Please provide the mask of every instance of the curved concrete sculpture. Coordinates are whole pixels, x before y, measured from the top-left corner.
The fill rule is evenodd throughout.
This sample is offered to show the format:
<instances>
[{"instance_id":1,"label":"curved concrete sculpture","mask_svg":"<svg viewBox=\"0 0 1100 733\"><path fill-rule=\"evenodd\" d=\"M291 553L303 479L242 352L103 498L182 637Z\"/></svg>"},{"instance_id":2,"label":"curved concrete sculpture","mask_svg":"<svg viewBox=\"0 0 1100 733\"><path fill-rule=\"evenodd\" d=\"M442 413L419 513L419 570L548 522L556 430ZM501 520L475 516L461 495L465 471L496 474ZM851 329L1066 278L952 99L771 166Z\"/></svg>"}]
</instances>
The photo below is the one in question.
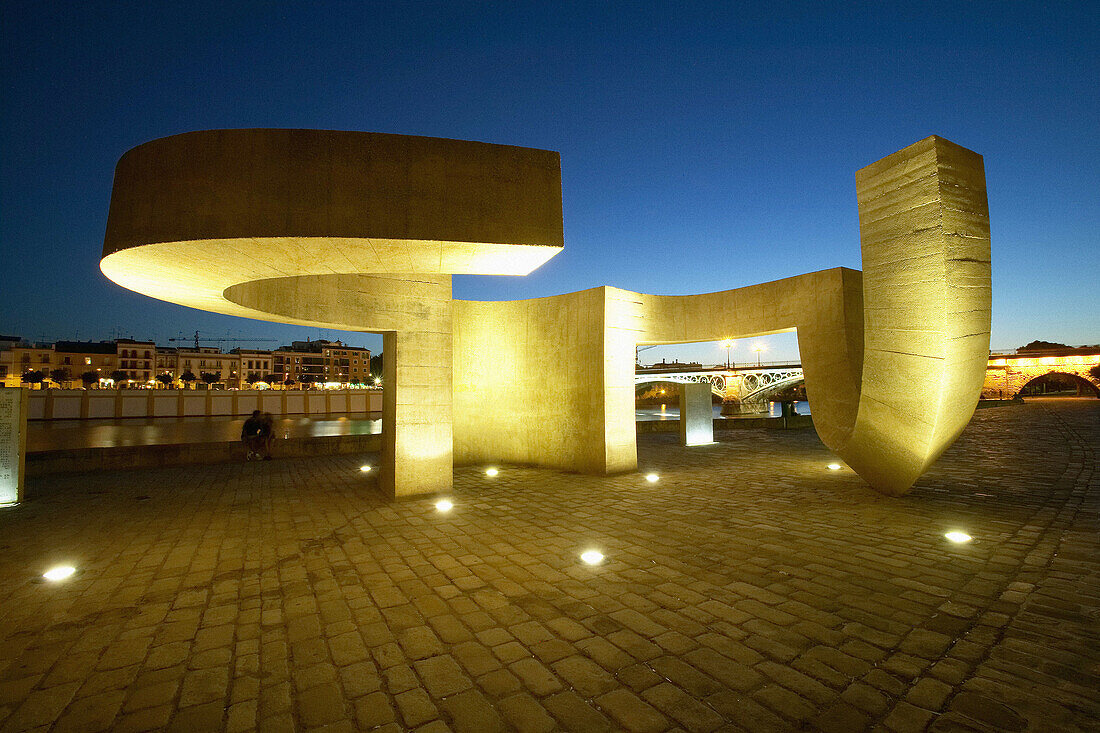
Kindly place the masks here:
<instances>
[{"instance_id":1,"label":"curved concrete sculpture","mask_svg":"<svg viewBox=\"0 0 1100 733\"><path fill-rule=\"evenodd\" d=\"M553 152L468 142L367 133L296 130L231 130L190 133L157 140L128 151L117 167L101 270L127 288L182 305L267 320L384 333L383 486L394 496L448 490L453 461L504 460L599 473L633 470L637 465L633 401L635 344L689 342L797 330L815 425L824 442L879 491L902 494L954 439L972 414L985 371L989 329L989 231L981 157L940 138L927 138L857 173L864 273L838 268L731 291L693 296L650 296L606 287L537 300L486 303L451 301L450 274L526 274L563 248L559 157ZM557 385L554 400L530 400L549 384Z\"/></svg>"},{"instance_id":2,"label":"curved concrete sculpture","mask_svg":"<svg viewBox=\"0 0 1100 733\"><path fill-rule=\"evenodd\" d=\"M162 300L231 315L339 329L382 332L385 358L383 412L383 485L392 496L447 490L452 482L451 415L451 273L525 275L561 250L563 245L559 154L554 152L462 141L358 132L253 129L193 132L152 141L128 151L117 165L100 270L120 285Z\"/></svg>"},{"instance_id":3,"label":"curved concrete sculpture","mask_svg":"<svg viewBox=\"0 0 1100 733\"><path fill-rule=\"evenodd\" d=\"M504 460L595 472L625 471L637 467L634 415L634 350L637 344L700 342L796 330L814 424L823 442L878 491L893 495L904 493L956 438L970 418L978 400L988 356L990 317L990 257L988 216L981 156L940 138L929 137L856 173L864 272L838 268L724 292L684 296L646 295L607 287L531 301L455 303L455 456L460 461ZM549 389L554 399L530 400Z\"/></svg>"}]
</instances>

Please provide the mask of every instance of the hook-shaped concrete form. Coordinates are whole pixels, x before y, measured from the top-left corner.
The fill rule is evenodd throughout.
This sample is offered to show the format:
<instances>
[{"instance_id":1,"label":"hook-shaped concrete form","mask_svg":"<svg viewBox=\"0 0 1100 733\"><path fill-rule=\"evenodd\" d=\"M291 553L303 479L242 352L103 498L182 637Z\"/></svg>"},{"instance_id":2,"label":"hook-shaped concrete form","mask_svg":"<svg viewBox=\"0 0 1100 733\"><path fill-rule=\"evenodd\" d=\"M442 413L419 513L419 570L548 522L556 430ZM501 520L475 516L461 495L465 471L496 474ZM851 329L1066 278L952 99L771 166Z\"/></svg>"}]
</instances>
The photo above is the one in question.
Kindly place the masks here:
<instances>
[{"instance_id":1,"label":"hook-shaped concrete form","mask_svg":"<svg viewBox=\"0 0 1100 733\"><path fill-rule=\"evenodd\" d=\"M990 259L988 214L981 156L940 138L931 136L856 173L864 271L837 268L722 292L681 296L655 296L607 287L536 300L503 302L455 302L455 458L460 461L504 460L600 473L633 470L637 464L634 416L634 357L637 344L697 342L796 331L815 428L825 444L879 492L903 494L955 439L974 411L985 374L990 328Z\"/></svg>"}]
</instances>

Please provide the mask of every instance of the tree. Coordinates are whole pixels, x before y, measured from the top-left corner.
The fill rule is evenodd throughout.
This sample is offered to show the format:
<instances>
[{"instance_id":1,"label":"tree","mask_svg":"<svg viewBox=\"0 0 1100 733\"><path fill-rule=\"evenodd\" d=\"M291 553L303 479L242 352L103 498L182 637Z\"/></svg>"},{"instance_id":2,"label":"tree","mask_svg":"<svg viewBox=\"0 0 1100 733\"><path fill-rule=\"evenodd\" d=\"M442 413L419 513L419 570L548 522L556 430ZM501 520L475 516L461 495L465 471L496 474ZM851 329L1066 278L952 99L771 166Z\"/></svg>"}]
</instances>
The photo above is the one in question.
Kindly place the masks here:
<instances>
[{"instance_id":1,"label":"tree","mask_svg":"<svg viewBox=\"0 0 1100 733\"><path fill-rule=\"evenodd\" d=\"M99 373L95 371L86 371L81 374L81 380L85 388L85 389L89 388L94 384L98 384L100 379Z\"/></svg>"},{"instance_id":2,"label":"tree","mask_svg":"<svg viewBox=\"0 0 1100 733\"><path fill-rule=\"evenodd\" d=\"M370 358L370 373L372 377L381 379L383 372L383 354L381 353L375 355Z\"/></svg>"},{"instance_id":3,"label":"tree","mask_svg":"<svg viewBox=\"0 0 1100 733\"><path fill-rule=\"evenodd\" d=\"M292 386L296 383L295 379L291 377L287 377L283 382L284 386L288 387Z\"/></svg>"},{"instance_id":4,"label":"tree","mask_svg":"<svg viewBox=\"0 0 1100 733\"><path fill-rule=\"evenodd\" d=\"M219 381L221 377L220 372L202 372L200 377L204 383L206 383L208 387L213 384Z\"/></svg>"},{"instance_id":5,"label":"tree","mask_svg":"<svg viewBox=\"0 0 1100 733\"><path fill-rule=\"evenodd\" d=\"M47 375L41 370L26 371L21 378L21 382L33 385L38 384L40 389L42 388L42 383L47 379Z\"/></svg>"},{"instance_id":6,"label":"tree","mask_svg":"<svg viewBox=\"0 0 1100 733\"><path fill-rule=\"evenodd\" d=\"M195 374L189 370L180 375L180 380L185 383L189 387L191 387L193 382L194 382L198 379Z\"/></svg>"},{"instance_id":7,"label":"tree","mask_svg":"<svg viewBox=\"0 0 1100 733\"><path fill-rule=\"evenodd\" d=\"M122 370L115 370L110 373L110 378L115 382L116 386L121 386L123 383L131 381L127 372Z\"/></svg>"},{"instance_id":8,"label":"tree","mask_svg":"<svg viewBox=\"0 0 1100 733\"><path fill-rule=\"evenodd\" d=\"M58 384L59 386L63 383L71 381L71 371L67 368L60 368L51 370L50 375L51 380Z\"/></svg>"},{"instance_id":9,"label":"tree","mask_svg":"<svg viewBox=\"0 0 1100 733\"><path fill-rule=\"evenodd\" d=\"M1039 351L1072 348L1064 344L1044 341L1040 340L1036 340L1031 342L1024 346L1016 350L1019 351Z\"/></svg>"},{"instance_id":10,"label":"tree","mask_svg":"<svg viewBox=\"0 0 1100 733\"><path fill-rule=\"evenodd\" d=\"M281 375L277 374L265 374L262 381L264 381L272 385L281 383L283 380Z\"/></svg>"},{"instance_id":11,"label":"tree","mask_svg":"<svg viewBox=\"0 0 1100 733\"><path fill-rule=\"evenodd\" d=\"M171 386L175 381L173 376L169 373L164 373L157 376L155 379L167 388Z\"/></svg>"},{"instance_id":12,"label":"tree","mask_svg":"<svg viewBox=\"0 0 1100 733\"><path fill-rule=\"evenodd\" d=\"M259 381L263 381L260 372L252 371L247 374L245 381L250 385L252 385Z\"/></svg>"}]
</instances>

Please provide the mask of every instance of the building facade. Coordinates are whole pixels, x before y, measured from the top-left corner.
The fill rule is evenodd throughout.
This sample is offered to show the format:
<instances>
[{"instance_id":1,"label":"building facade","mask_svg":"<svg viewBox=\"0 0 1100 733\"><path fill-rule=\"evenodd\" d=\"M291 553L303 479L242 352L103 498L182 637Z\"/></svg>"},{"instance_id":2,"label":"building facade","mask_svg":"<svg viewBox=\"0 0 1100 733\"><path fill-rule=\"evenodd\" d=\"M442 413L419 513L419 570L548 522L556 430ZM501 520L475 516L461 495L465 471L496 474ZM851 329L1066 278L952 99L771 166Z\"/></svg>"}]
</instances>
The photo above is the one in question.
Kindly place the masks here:
<instances>
[{"instance_id":1,"label":"building facade","mask_svg":"<svg viewBox=\"0 0 1100 733\"><path fill-rule=\"evenodd\" d=\"M14 387L25 385L22 375L39 370L46 378L39 386L70 388L123 386L131 388L204 387L208 382L213 389L239 389L260 381L279 388L285 384L328 386L334 387L365 386L370 383L370 350L327 340L298 341L274 351L237 348L226 354L216 347L185 348L156 346L155 342L126 339L98 342L59 341L54 343L31 343L14 336L2 336L0 340L0 384Z\"/></svg>"}]
</instances>

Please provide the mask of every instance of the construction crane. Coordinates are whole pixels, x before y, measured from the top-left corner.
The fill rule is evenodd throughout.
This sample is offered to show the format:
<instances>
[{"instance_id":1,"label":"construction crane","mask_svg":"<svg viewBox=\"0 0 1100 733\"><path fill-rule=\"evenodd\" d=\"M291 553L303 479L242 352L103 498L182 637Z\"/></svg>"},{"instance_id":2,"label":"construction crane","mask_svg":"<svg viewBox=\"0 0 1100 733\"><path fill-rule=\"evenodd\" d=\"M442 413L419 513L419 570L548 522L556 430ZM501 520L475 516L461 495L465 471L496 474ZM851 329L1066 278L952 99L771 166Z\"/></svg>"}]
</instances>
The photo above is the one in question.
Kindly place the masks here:
<instances>
[{"instance_id":1,"label":"construction crane","mask_svg":"<svg viewBox=\"0 0 1100 733\"><path fill-rule=\"evenodd\" d=\"M193 337L183 338L184 337L174 338L169 338L169 342L176 342L193 341L195 350L198 351L200 347L200 342L212 343L217 342L264 342L277 341L277 339L271 338L200 338L200 332L196 331Z\"/></svg>"}]
</instances>

